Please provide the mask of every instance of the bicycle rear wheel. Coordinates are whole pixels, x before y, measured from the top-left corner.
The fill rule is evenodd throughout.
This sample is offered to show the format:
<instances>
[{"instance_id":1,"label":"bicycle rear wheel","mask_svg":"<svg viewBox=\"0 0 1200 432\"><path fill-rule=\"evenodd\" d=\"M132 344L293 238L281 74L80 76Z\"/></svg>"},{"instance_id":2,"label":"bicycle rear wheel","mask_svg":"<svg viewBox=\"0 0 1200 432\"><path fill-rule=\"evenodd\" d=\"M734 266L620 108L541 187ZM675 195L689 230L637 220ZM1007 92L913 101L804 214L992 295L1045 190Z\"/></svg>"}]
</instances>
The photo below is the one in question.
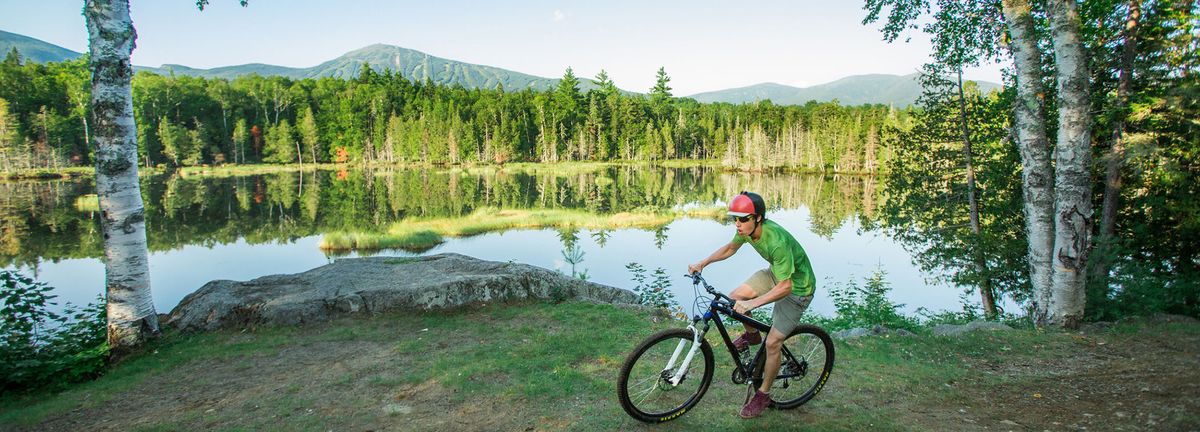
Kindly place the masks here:
<instances>
[{"instance_id":1,"label":"bicycle rear wheel","mask_svg":"<svg viewBox=\"0 0 1200 432\"><path fill-rule=\"evenodd\" d=\"M711 347L706 340L701 339L699 352L691 360L686 370L679 374L682 363L694 344L692 331L688 329L671 329L652 335L639 345L625 360L618 379L618 394L621 406L629 415L644 422L657 423L668 421L678 417L701 400L712 380L714 361ZM683 378L673 385L672 380L677 375Z\"/></svg>"},{"instance_id":2,"label":"bicycle rear wheel","mask_svg":"<svg viewBox=\"0 0 1200 432\"><path fill-rule=\"evenodd\" d=\"M822 328L809 325L801 325L783 342L780 370L770 389L770 397L773 407L780 409L791 409L806 403L822 390L831 372L834 362L834 346L831 338ZM760 350L755 359L755 377L752 381L754 388L759 388L762 383L761 375L765 365L765 350Z\"/></svg>"}]
</instances>

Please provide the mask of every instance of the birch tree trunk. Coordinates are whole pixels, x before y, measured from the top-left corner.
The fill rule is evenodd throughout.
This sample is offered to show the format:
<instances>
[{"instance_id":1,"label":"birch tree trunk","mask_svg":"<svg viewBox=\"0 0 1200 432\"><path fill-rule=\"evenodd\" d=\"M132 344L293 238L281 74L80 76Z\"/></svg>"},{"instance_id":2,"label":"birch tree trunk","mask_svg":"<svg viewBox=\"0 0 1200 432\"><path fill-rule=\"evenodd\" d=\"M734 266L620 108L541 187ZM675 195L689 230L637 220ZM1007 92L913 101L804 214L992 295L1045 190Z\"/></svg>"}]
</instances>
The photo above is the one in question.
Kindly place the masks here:
<instances>
[{"instance_id":1,"label":"birch tree trunk","mask_svg":"<svg viewBox=\"0 0 1200 432\"><path fill-rule=\"evenodd\" d=\"M1090 134L1091 118L1089 107L1087 60L1084 48L1079 36L1079 17L1075 0L1053 0L1048 2L1057 70L1058 108L1058 130L1055 157L1055 231L1051 301L1048 310L1050 323L1070 328L1077 327L1082 320L1085 303L1086 269L1093 213L1091 198L1092 180L1090 173L1092 163Z\"/></svg>"},{"instance_id":2,"label":"birch tree trunk","mask_svg":"<svg viewBox=\"0 0 1200 432\"><path fill-rule=\"evenodd\" d=\"M144 342L147 337L158 333L158 321L151 295L144 209L138 180L136 130L133 116L131 86L132 70L130 59L136 35L129 12L129 0L85 0L84 13L89 33L90 65L92 77L92 106L94 118L96 152L96 187L100 205L106 269L108 342L114 353L119 353Z\"/></svg>"},{"instance_id":3,"label":"birch tree trunk","mask_svg":"<svg viewBox=\"0 0 1200 432\"><path fill-rule=\"evenodd\" d=\"M1029 0L1003 0L1002 12L1012 39L1009 46L1013 56L1016 73L1017 96L1014 105L1014 128L1019 151L1022 161L1022 179L1030 271L1030 279L1033 291L1033 320L1039 327L1048 324L1048 307L1051 302L1051 255L1054 238L1053 224L1054 194L1050 161L1050 152L1044 117L1041 66Z\"/></svg>"}]
</instances>

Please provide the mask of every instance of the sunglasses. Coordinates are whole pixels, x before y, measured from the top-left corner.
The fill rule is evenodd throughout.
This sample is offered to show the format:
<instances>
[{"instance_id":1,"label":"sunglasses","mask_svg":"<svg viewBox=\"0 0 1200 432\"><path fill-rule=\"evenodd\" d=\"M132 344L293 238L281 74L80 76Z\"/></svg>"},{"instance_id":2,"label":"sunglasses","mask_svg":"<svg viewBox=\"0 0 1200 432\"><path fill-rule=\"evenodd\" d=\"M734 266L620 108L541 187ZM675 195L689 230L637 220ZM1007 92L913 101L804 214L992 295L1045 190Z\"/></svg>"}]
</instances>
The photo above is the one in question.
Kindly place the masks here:
<instances>
[{"instance_id":1,"label":"sunglasses","mask_svg":"<svg viewBox=\"0 0 1200 432\"><path fill-rule=\"evenodd\" d=\"M732 219L737 221L743 223L749 222L753 217L755 215L748 215L744 216L731 216Z\"/></svg>"}]
</instances>

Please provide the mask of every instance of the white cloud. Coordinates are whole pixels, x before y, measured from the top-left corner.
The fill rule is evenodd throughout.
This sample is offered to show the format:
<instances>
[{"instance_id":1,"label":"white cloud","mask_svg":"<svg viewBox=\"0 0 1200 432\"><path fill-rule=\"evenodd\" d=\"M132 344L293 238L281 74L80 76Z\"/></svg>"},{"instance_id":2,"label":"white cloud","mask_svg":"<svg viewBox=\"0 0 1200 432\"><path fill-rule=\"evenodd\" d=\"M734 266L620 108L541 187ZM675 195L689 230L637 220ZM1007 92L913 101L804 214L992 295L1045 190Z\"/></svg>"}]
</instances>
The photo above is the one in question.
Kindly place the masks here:
<instances>
[{"instance_id":1,"label":"white cloud","mask_svg":"<svg viewBox=\"0 0 1200 432\"><path fill-rule=\"evenodd\" d=\"M565 20L566 18L566 14L560 10L556 10L553 12L553 16L552 21L556 22L560 22Z\"/></svg>"}]
</instances>

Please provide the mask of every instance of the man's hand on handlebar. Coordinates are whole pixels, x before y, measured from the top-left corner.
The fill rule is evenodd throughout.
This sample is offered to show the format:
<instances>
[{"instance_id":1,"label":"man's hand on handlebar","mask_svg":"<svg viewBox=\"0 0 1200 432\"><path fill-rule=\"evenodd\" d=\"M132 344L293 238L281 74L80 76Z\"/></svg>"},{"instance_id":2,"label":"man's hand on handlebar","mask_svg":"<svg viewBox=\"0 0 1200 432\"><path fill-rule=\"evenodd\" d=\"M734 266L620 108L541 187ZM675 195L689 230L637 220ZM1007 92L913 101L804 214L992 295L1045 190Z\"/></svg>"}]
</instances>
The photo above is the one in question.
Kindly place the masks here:
<instances>
[{"instance_id":1,"label":"man's hand on handlebar","mask_svg":"<svg viewBox=\"0 0 1200 432\"><path fill-rule=\"evenodd\" d=\"M736 312L747 316L749 312L755 308L749 304L749 301L742 301L734 303L733 310Z\"/></svg>"}]
</instances>

